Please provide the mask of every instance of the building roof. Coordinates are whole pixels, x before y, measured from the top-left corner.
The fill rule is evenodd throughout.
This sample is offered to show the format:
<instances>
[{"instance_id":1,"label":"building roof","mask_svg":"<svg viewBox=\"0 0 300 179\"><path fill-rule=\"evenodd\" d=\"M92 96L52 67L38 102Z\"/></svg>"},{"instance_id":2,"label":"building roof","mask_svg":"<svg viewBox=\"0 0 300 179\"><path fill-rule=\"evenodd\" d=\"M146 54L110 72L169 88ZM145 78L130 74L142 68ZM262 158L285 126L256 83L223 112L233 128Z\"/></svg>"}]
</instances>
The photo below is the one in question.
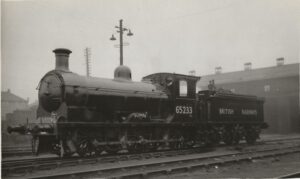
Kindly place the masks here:
<instances>
[{"instance_id":1,"label":"building roof","mask_svg":"<svg viewBox=\"0 0 300 179\"><path fill-rule=\"evenodd\" d=\"M299 76L299 63L293 63L295 64L290 64L278 66L254 69L243 71L230 72L226 73L215 74L203 76L202 77L200 81L200 86L206 85L209 84L209 80L214 80L216 85L217 84L235 83L242 82L260 80L279 78L290 77L295 76Z\"/></svg>"},{"instance_id":2,"label":"building roof","mask_svg":"<svg viewBox=\"0 0 300 179\"><path fill-rule=\"evenodd\" d=\"M7 91L1 91L1 101L6 102L23 102L27 103L28 101L10 92L9 88Z\"/></svg>"}]
</instances>

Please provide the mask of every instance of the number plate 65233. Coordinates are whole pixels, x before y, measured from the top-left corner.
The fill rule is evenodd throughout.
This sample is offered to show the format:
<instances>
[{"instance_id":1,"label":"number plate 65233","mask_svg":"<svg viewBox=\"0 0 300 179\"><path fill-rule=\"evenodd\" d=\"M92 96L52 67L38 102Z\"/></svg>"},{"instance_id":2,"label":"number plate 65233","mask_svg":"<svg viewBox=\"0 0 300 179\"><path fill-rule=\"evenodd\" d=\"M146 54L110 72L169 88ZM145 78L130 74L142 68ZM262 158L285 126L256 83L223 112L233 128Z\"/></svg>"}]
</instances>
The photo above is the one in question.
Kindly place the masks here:
<instances>
[{"instance_id":1,"label":"number plate 65233","mask_svg":"<svg viewBox=\"0 0 300 179\"><path fill-rule=\"evenodd\" d=\"M176 106L175 110L177 114L192 114L193 112L193 110L191 106Z\"/></svg>"}]
</instances>

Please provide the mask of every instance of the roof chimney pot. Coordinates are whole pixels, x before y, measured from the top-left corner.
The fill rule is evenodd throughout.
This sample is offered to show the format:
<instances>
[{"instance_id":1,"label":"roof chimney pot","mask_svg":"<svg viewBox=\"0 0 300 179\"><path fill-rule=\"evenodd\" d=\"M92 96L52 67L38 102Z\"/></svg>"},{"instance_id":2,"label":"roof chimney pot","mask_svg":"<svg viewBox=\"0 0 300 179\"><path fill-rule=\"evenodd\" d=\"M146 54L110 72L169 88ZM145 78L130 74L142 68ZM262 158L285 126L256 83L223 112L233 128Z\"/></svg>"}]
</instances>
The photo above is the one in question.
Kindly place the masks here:
<instances>
[{"instance_id":1,"label":"roof chimney pot","mask_svg":"<svg viewBox=\"0 0 300 179\"><path fill-rule=\"evenodd\" d=\"M215 74L221 74L222 72L222 67L220 66L218 67L216 67L215 70Z\"/></svg>"},{"instance_id":2,"label":"roof chimney pot","mask_svg":"<svg viewBox=\"0 0 300 179\"><path fill-rule=\"evenodd\" d=\"M244 63L244 70L247 71L252 69L252 63L250 62L246 62L248 63Z\"/></svg>"},{"instance_id":3,"label":"roof chimney pot","mask_svg":"<svg viewBox=\"0 0 300 179\"><path fill-rule=\"evenodd\" d=\"M276 59L277 65L277 66L281 66L284 65L284 59L285 58L281 57Z\"/></svg>"}]
</instances>

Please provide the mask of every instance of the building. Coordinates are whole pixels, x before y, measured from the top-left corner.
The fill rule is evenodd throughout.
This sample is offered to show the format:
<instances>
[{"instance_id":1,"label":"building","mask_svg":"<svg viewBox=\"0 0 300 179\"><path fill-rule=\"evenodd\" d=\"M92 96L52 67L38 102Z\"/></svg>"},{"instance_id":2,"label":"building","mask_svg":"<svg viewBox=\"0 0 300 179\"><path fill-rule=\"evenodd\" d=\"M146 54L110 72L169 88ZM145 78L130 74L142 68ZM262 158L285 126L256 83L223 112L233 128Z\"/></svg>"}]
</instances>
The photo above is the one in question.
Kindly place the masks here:
<instances>
[{"instance_id":1,"label":"building","mask_svg":"<svg viewBox=\"0 0 300 179\"><path fill-rule=\"evenodd\" d=\"M242 94L247 94L254 95L265 98L264 110L265 116L265 121L270 125L266 132L273 133L281 133L300 132L300 107L299 103L300 99L299 90L299 63L284 65L284 58L278 58L276 66L256 69L252 69L252 63L246 63L244 71L240 71L224 73L221 72L221 67L216 67L216 74L203 76L197 85L198 88L203 89L207 88L210 80L214 80L216 87L219 88L228 89L235 93Z\"/></svg>"},{"instance_id":2,"label":"building","mask_svg":"<svg viewBox=\"0 0 300 179\"><path fill-rule=\"evenodd\" d=\"M6 115L9 113L11 113L16 110L21 110L28 109L29 106L28 105L29 100L22 99L21 97L14 95L16 94L11 93L9 89L6 91L2 91L1 94L1 120L6 120Z\"/></svg>"},{"instance_id":3,"label":"building","mask_svg":"<svg viewBox=\"0 0 300 179\"><path fill-rule=\"evenodd\" d=\"M7 125L13 126L20 125L28 123L33 123L36 119L36 109L27 109L25 110L15 110L14 112L6 114L6 121L5 121Z\"/></svg>"}]
</instances>

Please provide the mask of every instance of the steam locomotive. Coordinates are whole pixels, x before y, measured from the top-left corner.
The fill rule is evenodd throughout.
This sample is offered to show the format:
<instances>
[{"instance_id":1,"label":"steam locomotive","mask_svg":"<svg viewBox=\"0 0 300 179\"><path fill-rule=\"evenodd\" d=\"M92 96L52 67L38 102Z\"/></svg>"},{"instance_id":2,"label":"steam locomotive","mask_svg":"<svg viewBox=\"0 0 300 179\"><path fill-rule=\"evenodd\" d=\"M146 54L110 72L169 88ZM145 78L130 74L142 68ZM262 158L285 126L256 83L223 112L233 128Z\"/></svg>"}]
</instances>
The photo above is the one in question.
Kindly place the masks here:
<instances>
[{"instance_id":1,"label":"steam locomotive","mask_svg":"<svg viewBox=\"0 0 300 179\"><path fill-rule=\"evenodd\" d=\"M43 152L53 152L61 156L70 156L76 153L81 156L98 155L105 153L140 152L168 149L179 149L205 145L215 145L222 141L227 144L236 144L245 139L247 143L252 144L258 139L261 129L268 127L264 121L263 110L264 100L255 96L234 94L230 92L216 89L212 86L207 90L196 92L196 84L200 77L171 73L156 73L144 77L141 82L135 82L131 80L131 71L128 67L121 65L114 70L114 78L110 79L82 76L69 71L69 58L70 50L60 48L53 51L56 57L56 68L44 75L38 86L39 104L37 112L37 122L26 126L10 127L8 132L30 133L33 137L32 144L33 152L37 154Z\"/></svg>"}]
</instances>

